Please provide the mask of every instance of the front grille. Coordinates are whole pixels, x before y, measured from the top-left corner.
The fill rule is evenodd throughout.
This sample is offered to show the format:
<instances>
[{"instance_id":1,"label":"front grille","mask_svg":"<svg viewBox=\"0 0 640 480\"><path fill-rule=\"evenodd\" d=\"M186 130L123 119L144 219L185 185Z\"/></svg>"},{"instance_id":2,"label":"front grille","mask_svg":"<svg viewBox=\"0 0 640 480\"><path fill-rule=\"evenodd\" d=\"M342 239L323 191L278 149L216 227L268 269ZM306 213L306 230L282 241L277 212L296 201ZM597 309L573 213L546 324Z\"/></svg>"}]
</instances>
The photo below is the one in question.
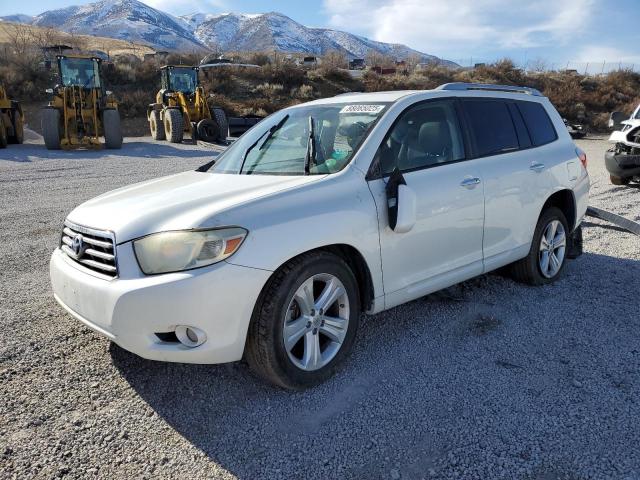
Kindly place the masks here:
<instances>
[{"instance_id":1,"label":"front grille","mask_svg":"<svg viewBox=\"0 0 640 480\"><path fill-rule=\"evenodd\" d=\"M112 232L97 230L81 226L65 221L60 243L61 250L70 258L84 267L95 272L107 278L112 279L117 276L117 269L115 245L115 238Z\"/></svg>"}]
</instances>

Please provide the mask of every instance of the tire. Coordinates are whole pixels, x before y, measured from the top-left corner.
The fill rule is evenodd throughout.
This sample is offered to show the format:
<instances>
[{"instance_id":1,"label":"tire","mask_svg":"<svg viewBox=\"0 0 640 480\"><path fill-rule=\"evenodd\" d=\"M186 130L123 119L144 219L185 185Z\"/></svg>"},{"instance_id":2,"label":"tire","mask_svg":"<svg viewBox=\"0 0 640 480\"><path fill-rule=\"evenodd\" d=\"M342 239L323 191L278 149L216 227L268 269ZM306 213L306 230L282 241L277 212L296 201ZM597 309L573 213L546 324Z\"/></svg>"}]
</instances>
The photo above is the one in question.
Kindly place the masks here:
<instances>
[{"instance_id":1,"label":"tire","mask_svg":"<svg viewBox=\"0 0 640 480\"><path fill-rule=\"evenodd\" d=\"M629 178L625 178L612 175L610 175L610 180L613 185L622 186L627 185L631 182Z\"/></svg>"},{"instance_id":2,"label":"tire","mask_svg":"<svg viewBox=\"0 0 640 480\"><path fill-rule=\"evenodd\" d=\"M52 108L47 108L43 110L42 115L41 125L46 148L49 150L59 150L61 141L60 116L59 110Z\"/></svg>"},{"instance_id":3,"label":"tire","mask_svg":"<svg viewBox=\"0 0 640 480\"><path fill-rule=\"evenodd\" d=\"M166 139L173 143L182 143L184 132L184 121L182 113L179 109L167 109L164 113L164 127Z\"/></svg>"},{"instance_id":4,"label":"tire","mask_svg":"<svg viewBox=\"0 0 640 480\"><path fill-rule=\"evenodd\" d=\"M215 143L219 141L220 136L220 130L218 124L214 120L208 119L204 119L198 122L197 129L197 137L201 140L208 143Z\"/></svg>"},{"instance_id":5,"label":"tire","mask_svg":"<svg viewBox=\"0 0 640 480\"><path fill-rule=\"evenodd\" d=\"M337 256L327 252L312 252L295 258L277 270L266 285L256 304L249 328L245 353L245 357L252 371L266 381L287 389L304 389L320 383L332 376L339 365L348 355L355 339L360 315L360 298L355 276L345 261ZM338 296L334 303L329 303L329 317L320 316L321 310L315 311L328 283L328 278L333 284L340 287ZM313 291L313 317L302 315L310 310L294 299L294 295L305 285L313 285L308 291ZM305 352L316 351L305 347L309 345L319 345L318 363L308 362L308 369L301 365L306 362ZM302 334L291 342L289 349L284 344L285 321L289 324L289 328ZM334 321L348 322L346 328L334 329L332 325L324 325L323 318L330 318ZM328 329L340 333L341 342L334 342L324 333Z\"/></svg>"},{"instance_id":6,"label":"tire","mask_svg":"<svg viewBox=\"0 0 640 480\"><path fill-rule=\"evenodd\" d=\"M160 110L152 110L149 116L149 123L151 135L152 138L157 141L165 140L166 136L164 127L161 119Z\"/></svg>"},{"instance_id":7,"label":"tire","mask_svg":"<svg viewBox=\"0 0 640 480\"><path fill-rule=\"evenodd\" d=\"M103 115L103 125L105 140L105 145L107 149L121 149L123 141L120 118L118 110L112 109L108 110L104 110Z\"/></svg>"},{"instance_id":8,"label":"tire","mask_svg":"<svg viewBox=\"0 0 640 480\"><path fill-rule=\"evenodd\" d=\"M1 117L0 120L0 148L6 148L6 147L8 143L8 138L6 128L3 123Z\"/></svg>"},{"instance_id":9,"label":"tire","mask_svg":"<svg viewBox=\"0 0 640 480\"><path fill-rule=\"evenodd\" d=\"M556 207L551 207L543 211L539 219L535 229L530 250L527 256L521 260L511 265L511 274L514 279L519 282L535 286L548 284L553 282L559 278L563 271L567 260L567 238L569 234L569 229L566 218L562 211ZM556 234L555 238L556 244L551 246L555 249L554 258L560 257L560 249L562 248L562 256L559 268L555 271L543 273L541 264L543 256L542 240L543 234L547 233L547 228L553 222L557 222L563 226L564 238L563 249ZM554 265L552 261L549 261L548 266ZM557 232L561 231L558 226ZM551 258L550 254L547 258Z\"/></svg>"},{"instance_id":10,"label":"tire","mask_svg":"<svg viewBox=\"0 0 640 480\"><path fill-rule=\"evenodd\" d=\"M12 117L13 117L12 121L14 134L10 139L11 143L20 144L24 143L24 121L23 116L19 110L15 109L14 108Z\"/></svg>"},{"instance_id":11,"label":"tire","mask_svg":"<svg viewBox=\"0 0 640 480\"><path fill-rule=\"evenodd\" d=\"M191 129L191 138L193 143L196 144L199 139L198 137L197 126L196 122L192 122L190 123Z\"/></svg>"},{"instance_id":12,"label":"tire","mask_svg":"<svg viewBox=\"0 0 640 480\"><path fill-rule=\"evenodd\" d=\"M226 142L227 138L229 135L229 124L227 115L223 108L219 107L213 107L211 110L214 118L219 127L220 134L219 141L222 142Z\"/></svg>"}]
</instances>

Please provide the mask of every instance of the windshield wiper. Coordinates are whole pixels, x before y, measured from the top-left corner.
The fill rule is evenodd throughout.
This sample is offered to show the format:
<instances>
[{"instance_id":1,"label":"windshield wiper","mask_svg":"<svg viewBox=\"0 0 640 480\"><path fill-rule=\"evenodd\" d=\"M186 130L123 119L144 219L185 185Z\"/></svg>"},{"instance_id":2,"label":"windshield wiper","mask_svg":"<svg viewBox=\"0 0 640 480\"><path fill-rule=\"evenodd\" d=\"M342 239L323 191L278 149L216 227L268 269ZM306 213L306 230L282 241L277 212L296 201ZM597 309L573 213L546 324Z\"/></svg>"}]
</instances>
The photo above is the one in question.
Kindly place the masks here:
<instances>
[{"instance_id":1,"label":"windshield wiper","mask_svg":"<svg viewBox=\"0 0 640 480\"><path fill-rule=\"evenodd\" d=\"M305 175L310 175L311 162L316 163L316 150L315 127L315 122L312 116L309 116L309 135L305 157L304 170Z\"/></svg>"},{"instance_id":2,"label":"windshield wiper","mask_svg":"<svg viewBox=\"0 0 640 480\"><path fill-rule=\"evenodd\" d=\"M260 141L265 135L267 135L264 142L258 150L262 150L270 138L274 135L276 131L280 129L289 118L289 114L287 114L276 124L272 126L269 130L265 131L251 146L245 151L241 165L238 173L241 174L249 154L252 150Z\"/></svg>"}]
</instances>

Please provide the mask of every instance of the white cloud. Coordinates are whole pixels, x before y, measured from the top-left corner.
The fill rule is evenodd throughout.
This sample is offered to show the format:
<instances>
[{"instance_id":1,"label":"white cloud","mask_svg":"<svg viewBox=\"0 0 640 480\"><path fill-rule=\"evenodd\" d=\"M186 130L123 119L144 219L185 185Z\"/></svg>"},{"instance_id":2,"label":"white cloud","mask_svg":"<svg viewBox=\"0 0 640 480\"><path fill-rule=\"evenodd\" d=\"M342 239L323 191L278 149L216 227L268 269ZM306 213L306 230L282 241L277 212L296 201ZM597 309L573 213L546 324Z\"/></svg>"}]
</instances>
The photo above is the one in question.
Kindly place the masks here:
<instances>
[{"instance_id":1,"label":"white cloud","mask_svg":"<svg viewBox=\"0 0 640 480\"><path fill-rule=\"evenodd\" d=\"M632 52L619 49L614 47L598 45L588 45L581 49L578 55L578 61L583 62L600 63L604 62L640 65L640 54L636 51Z\"/></svg>"},{"instance_id":2,"label":"white cloud","mask_svg":"<svg viewBox=\"0 0 640 480\"><path fill-rule=\"evenodd\" d=\"M589 21L595 0L458 0L454 2L441 0L324 0L324 8L329 15L332 26L356 31L380 41L404 43L414 48L432 53L472 52L480 47L506 49L523 49L568 43Z\"/></svg>"}]
</instances>

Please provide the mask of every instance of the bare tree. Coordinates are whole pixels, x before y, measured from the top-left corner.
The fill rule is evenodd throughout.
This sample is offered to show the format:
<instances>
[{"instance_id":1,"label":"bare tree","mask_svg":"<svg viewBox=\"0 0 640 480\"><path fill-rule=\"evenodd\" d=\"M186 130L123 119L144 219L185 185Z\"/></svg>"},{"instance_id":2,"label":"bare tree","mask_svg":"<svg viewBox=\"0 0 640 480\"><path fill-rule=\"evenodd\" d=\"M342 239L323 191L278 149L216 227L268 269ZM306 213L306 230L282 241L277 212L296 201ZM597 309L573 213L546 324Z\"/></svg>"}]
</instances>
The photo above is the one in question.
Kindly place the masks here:
<instances>
[{"instance_id":1,"label":"bare tree","mask_svg":"<svg viewBox=\"0 0 640 480\"><path fill-rule=\"evenodd\" d=\"M348 68L348 62L346 56L342 53L338 51L333 50L327 52L322 58L322 66L326 68L341 68L345 69Z\"/></svg>"}]
</instances>

